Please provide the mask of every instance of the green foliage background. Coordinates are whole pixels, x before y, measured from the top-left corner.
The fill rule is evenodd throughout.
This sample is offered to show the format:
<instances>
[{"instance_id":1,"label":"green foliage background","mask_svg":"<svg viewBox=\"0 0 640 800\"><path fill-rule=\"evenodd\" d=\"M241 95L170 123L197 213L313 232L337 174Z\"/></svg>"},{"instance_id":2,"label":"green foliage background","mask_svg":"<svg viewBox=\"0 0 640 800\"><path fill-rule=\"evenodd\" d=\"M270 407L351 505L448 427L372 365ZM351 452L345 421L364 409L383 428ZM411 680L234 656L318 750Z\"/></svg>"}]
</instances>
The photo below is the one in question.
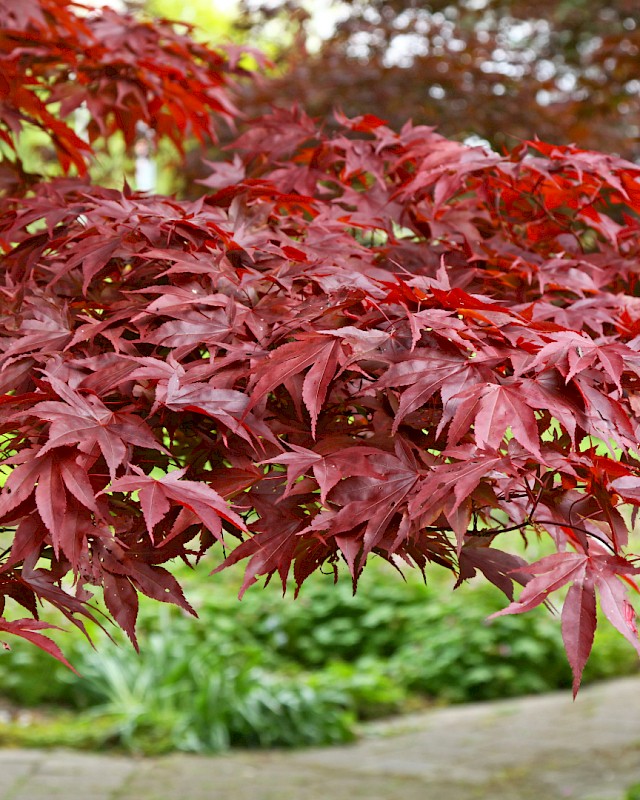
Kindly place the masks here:
<instances>
[{"instance_id":1,"label":"green foliage background","mask_svg":"<svg viewBox=\"0 0 640 800\"><path fill-rule=\"evenodd\" d=\"M347 578L334 586L332 576L315 575L297 598L283 598L277 586L250 590L240 603L236 598L238 576L200 577L186 574L187 595L201 617L197 621L173 607L142 603L140 626L141 655L124 640L110 641L99 629L94 631L95 651L79 636L67 633L58 637L81 679L35 648L17 642L0 660L2 695L24 706L56 705L46 713L37 712L27 727L15 721L0 726L0 743L86 747L113 746L133 752L155 753L176 750L211 753L233 747L287 747L348 741L356 734L359 721L443 703L485 700L570 687L572 678L562 647L559 619L543 609L486 623L486 617L505 603L494 588L478 582L453 592L445 577L425 587L413 573L404 582L386 566L373 564L366 572L355 596ZM633 672L638 668L635 654L615 631L602 625L584 682Z\"/></svg>"}]
</instances>

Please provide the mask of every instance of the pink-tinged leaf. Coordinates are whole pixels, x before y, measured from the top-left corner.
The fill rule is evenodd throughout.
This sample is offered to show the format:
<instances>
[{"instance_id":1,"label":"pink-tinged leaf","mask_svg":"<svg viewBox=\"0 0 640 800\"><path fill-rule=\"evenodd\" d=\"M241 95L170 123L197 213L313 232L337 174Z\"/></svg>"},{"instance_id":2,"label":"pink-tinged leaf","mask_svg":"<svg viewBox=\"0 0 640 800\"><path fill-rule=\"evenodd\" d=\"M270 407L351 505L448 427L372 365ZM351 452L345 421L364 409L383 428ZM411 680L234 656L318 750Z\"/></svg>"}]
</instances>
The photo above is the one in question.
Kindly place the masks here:
<instances>
[{"instance_id":1,"label":"pink-tinged leaf","mask_svg":"<svg viewBox=\"0 0 640 800\"><path fill-rule=\"evenodd\" d=\"M577 553L556 553L541 559L528 567L525 571L534 576L523 589L518 600L501 610L491 615L489 619L509 614L514 614L526 612L546 602L550 594L576 578L584 572L588 557Z\"/></svg>"},{"instance_id":2,"label":"pink-tinged leaf","mask_svg":"<svg viewBox=\"0 0 640 800\"><path fill-rule=\"evenodd\" d=\"M166 389L159 386L156 392L156 399L172 411L191 411L207 415L223 423L232 431L250 443L251 439L245 428L243 417L245 417L249 402L246 395L236 390L215 388L210 385L202 383L196 383L179 386L177 380L168 382Z\"/></svg>"},{"instance_id":3,"label":"pink-tinged leaf","mask_svg":"<svg viewBox=\"0 0 640 800\"><path fill-rule=\"evenodd\" d=\"M64 484L58 468L51 457L44 456L38 476L38 483L35 491L36 505L41 518L50 533L55 554L59 558L61 539L61 531L66 511L66 494Z\"/></svg>"},{"instance_id":4,"label":"pink-tinged leaf","mask_svg":"<svg viewBox=\"0 0 640 800\"><path fill-rule=\"evenodd\" d=\"M373 329L362 329L351 326L344 326L336 330L324 329L320 330L319 333L335 337L341 340L350 346L351 354L347 363L351 363L365 357L374 357L375 351L380 349L391 338L391 334L387 332Z\"/></svg>"},{"instance_id":5,"label":"pink-tinged leaf","mask_svg":"<svg viewBox=\"0 0 640 800\"><path fill-rule=\"evenodd\" d=\"M108 610L116 622L125 632L131 641L135 649L139 651L135 630L139 604L137 592L128 577L117 575L104 571L102 576L104 592L104 600Z\"/></svg>"},{"instance_id":6,"label":"pink-tinged leaf","mask_svg":"<svg viewBox=\"0 0 640 800\"><path fill-rule=\"evenodd\" d=\"M63 397L63 401L44 401L35 405L30 412L36 417L50 422L48 441L39 452L43 455L57 447L76 444L80 452L91 454L97 445L107 464L112 478L114 478L116 470L125 460L128 446L133 445L164 451L144 421L138 417L128 413L112 413L97 397L90 395L86 397L66 386L58 379L52 375L47 375L49 381L59 395Z\"/></svg>"},{"instance_id":7,"label":"pink-tinged leaf","mask_svg":"<svg viewBox=\"0 0 640 800\"><path fill-rule=\"evenodd\" d=\"M94 428L96 429L86 431L88 442L80 438L78 442L79 449L83 452L91 453L91 442L92 435L94 441L100 449L109 469L110 476L114 477L118 467L126 460L127 450L125 443L111 432L103 428Z\"/></svg>"},{"instance_id":8,"label":"pink-tinged leaf","mask_svg":"<svg viewBox=\"0 0 640 800\"><path fill-rule=\"evenodd\" d=\"M332 498L335 503L340 503L341 507L337 511L331 508L316 515L310 525L310 530L334 535L348 532L359 526L363 525L363 556L364 560L385 535L393 517L398 514L403 514L406 509L407 499L419 478L418 473L404 464L394 455L381 453L376 460L370 458L369 465L379 473L374 477L351 477L337 488Z\"/></svg>"},{"instance_id":9,"label":"pink-tinged leaf","mask_svg":"<svg viewBox=\"0 0 640 800\"><path fill-rule=\"evenodd\" d=\"M596 609L596 598L593 577L587 572L582 580L576 580L569 588L562 610L562 636L567 656L573 672L573 693L575 698L579 688L584 668L592 649L597 622Z\"/></svg>"},{"instance_id":10,"label":"pink-tinged leaf","mask_svg":"<svg viewBox=\"0 0 640 800\"><path fill-rule=\"evenodd\" d=\"M527 563L523 558L498 550L492 547L467 546L461 549L459 557L460 576L458 583L475 576L478 569L482 572L487 579L504 593L509 600L513 601L514 580L525 586L531 577L526 574Z\"/></svg>"},{"instance_id":11,"label":"pink-tinged leaf","mask_svg":"<svg viewBox=\"0 0 640 800\"><path fill-rule=\"evenodd\" d=\"M299 373L316 362L328 345L335 345L334 341L323 335L300 335L299 341L283 344L269 354L266 359L258 363L255 372L256 381L247 407L247 411L256 405L261 399L278 386L283 384L291 377Z\"/></svg>"},{"instance_id":12,"label":"pink-tinged leaf","mask_svg":"<svg viewBox=\"0 0 640 800\"><path fill-rule=\"evenodd\" d=\"M549 411L551 415L557 419L568 433L572 441L574 442L577 423L585 426L583 413L571 396L558 387L551 381L545 382L547 376L537 380L523 379L520 384L522 396L527 399L527 404L532 408L540 410L545 409Z\"/></svg>"},{"instance_id":13,"label":"pink-tinged leaf","mask_svg":"<svg viewBox=\"0 0 640 800\"><path fill-rule=\"evenodd\" d=\"M411 358L392 365L377 383L381 388L393 386L408 385L407 389L402 392L398 409L395 416L392 432L396 433L399 426L406 416L422 406L440 389L445 385L454 389L454 393L459 393L469 385L476 385L479 372L476 364L467 359L457 356L434 353L430 351L424 352L420 349L413 352Z\"/></svg>"},{"instance_id":14,"label":"pink-tinged leaf","mask_svg":"<svg viewBox=\"0 0 640 800\"><path fill-rule=\"evenodd\" d=\"M146 484L140 488L139 493L140 504L142 509L148 533L153 542L153 529L166 515L170 509L170 503L162 485L159 481L155 480L151 484Z\"/></svg>"},{"instance_id":15,"label":"pink-tinged leaf","mask_svg":"<svg viewBox=\"0 0 640 800\"><path fill-rule=\"evenodd\" d=\"M34 566L38 559L38 553L33 551L25 557L20 580L40 598L45 599L56 608L90 640L85 626L81 618L83 617L99 624L91 612L86 602L81 598L75 597L56 585L56 576L51 572Z\"/></svg>"},{"instance_id":16,"label":"pink-tinged leaf","mask_svg":"<svg viewBox=\"0 0 640 800\"><path fill-rule=\"evenodd\" d=\"M508 427L517 441L537 458L541 458L540 449L540 439L535 416L522 393L522 388L518 383L514 386L499 386L495 384L489 384L482 393L478 406L478 411L474 424L476 443L480 448L488 447L495 450L500 446Z\"/></svg>"},{"instance_id":17,"label":"pink-tinged leaf","mask_svg":"<svg viewBox=\"0 0 640 800\"><path fill-rule=\"evenodd\" d=\"M448 464L441 464L436 467L421 481L419 490L410 500L408 508L410 514L416 519L420 519L422 524L428 525L443 512L452 516L466 499L471 496L485 477L492 472L508 468L506 459L479 454L474 460ZM459 554L464 542L465 531L456 531L457 544Z\"/></svg>"},{"instance_id":18,"label":"pink-tinged leaf","mask_svg":"<svg viewBox=\"0 0 640 800\"><path fill-rule=\"evenodd\" d=\"M114 413L105 434L122 440L125 445L131 445L154 450L167 454L167 450L159 443L153 433L144 420L135 414L125 413Z\"/></svg>"},{"instance_id":19,"label":"pink-tinged leaf","mask_svg":"<svg viewBox=\"0 0 640 800\"><path fill-rule=\"evenodd\" d=\"M461 503L453 502L449 499L445 500L442 507L442 511L451 529L455 535L458 550L462 547L469 534L473 512L472 504L467 497Z\"/></svg>"},{"instance_id":20,"label":"pink-tinged leaf","mask_svg":"<svg viewBox=\"0 0 640 800\"><path fill-rule=\"evenodd\" d=\"M6 570L23 561L34 552L38 553L48 533L38 514L33 514L22 518L15 532L10 555L4 566Z\"/></svg>"},{"instance_id":21,"label":"pink-tinged leaf","mask_svg":"<svg viewBox=\"0 0 640 800\"><path fill-rule=\"evenodd\" d=\"M56 536L52 536L52 542L54 546L61 550L69 561L73 570L76 572L83 558L87 537L95 534L96 528L93 520L84 507L72 497L67 496L66 501L65 513Z\"/></svg>"},{"instance_id":22,"label":"pink-tinged leaf","mask_svg":"<svg viewBox=\"0 0 640 800\"><path fill-rule=\"evenodd\" d=\"M44 629L59 629L57 626L33 619L26 618L12 621L0 619L0 631L11 634L16 635L29 641L36 646L59 661L75 673L78 674L74 668L65 657L57 644L48 637L38 632Z\"/></svg>"},{"instance_id":23,"label":"pink-tinged leaf","mask_svg":"<svg viewBox=\"0 0 640 800\"><path fill-rule=\"evenodd\" d=\"M577 377L575 381L584 399L588 413L589 433L607 441L611 439L624 447L636 448L638 437L627 410L622 404L587 381L584 376Z\"/></svg>"},{"instance_id":24,"label":"pink-tinged leaf","mask_svg":"<svg viewBox=\"0 0 640 800\"><path fill-rule=\"evenodd\" d=\"M348 565L351 576L355 580L357 575L356 568L356 563L363 550L362 534L358 530L357 535L336 535L335 540Z\"/></svg>"},{"instance_id":25,"label":"pink-tinged leaf","mask_svg":"<svg viewBox=\"0 0 640 800\"><path fill-rule=\"evenodd\" d=\"M135 568L127 575L140 592L153 599L163 602L175 604L197 618L197 614L186 599L176 579L166 570L160 567L146 564L142 562L135 562Z\"/></svg>"},{"instance_id":26,"label":"pink-tinged leaf","mask_svg":"<svg viewBox=\"0 0 640 800\"><path fill-rule=\"evenodd\" d=\"M239 593L240 599L247 589L257 581L258 576L279 571L284 586L293 557L298 544L297 532L300 526L297 520L285 525L279 531L258 533L237 546L224 561L211 574L216 573L227 567L232 565L245 558L249 558L245 571L245 577Z\"/></svg>"},{"instance_id":27,"label":"pink-tinged leaf","mask_svg":"<svg viewBox=\"0 0 640 800\"><path fill-rule=\"evenodd\" d=\"M601 343L595 342L585 335L572 331L563 331L551 335L556 340L542 347L532 364L533 368L540 366L547 368L552 365L562 374L567 383L575 376L589 369L598 361L605 372L620 390L620 380L625 367L624 357L638 360L637 354L625 345L621 343Z\"/></svg>"},{"instance_id":28,"label":"pink-tinged leaf","mask_svg":"<svg viewBox=\"0 0 640 800\"><path fill-rule=\"evenodd\" d=\"M611 481L611 485L617 493L621 495L626 502L630 502L636 505L640 505L640 477L630 476L623 476Z\"/></svg>"},{"instance_id":29,"label":"pink-tinged leaf","mask_svg":"<svg viewBox=\"0 0 640 800\"><path fill-rule=\"evenodd\" d=\"M452 402L445 406L443 415L437 430L439 436L448 421L450 423L447 438L448 447L452 447L459 443L460 439L469 433L477 415L481 390L477 388L473 388L464 392L461 398L456 396Z\"/></svg>"},{"instance_id":30,"label":"pink-tinged leaf","mask_svg":"<svg viewBox=\"0 0 640 800\"><path fill-rule=\"evenodd\" d=\"M125 460L126 448L122 441L107 431L106 427L112 419L111 413L103 406L95 411L84 403L74 409L63 402L55 401L44 401L33 408L32 413L41 419L50 421L49 439L42 449L42 455L57 447L76 444L81 452L90 454L96 444L99 447L113 477L118 466ZM94 406L98 402L94 397Z\"/></svg>"},{"instance_id":31,"label":"pink-tinged leaf","mask_svg":"<svg viewBox=\"0 0 640 800\"><path fill-rule=\"evenodd\" d=\"M340 352L340 343L336 341L329 341L317 355L315 362L305 376L302 391L302 397L311 417L312 435L316 439L316 427L318 416L324 402L329 385L334 376L338 362L338 356Z\"/></svg>"},{"instance_id":32,"label":"pink-tinged leaf","mask_svg":"<svg viewBox=\"0 0 640 800\"><path fill-rule=\"evenodd\" d=\"M219 523L214 522L216 517L220 517L226 520L242 531L246 532L246 528L242 519L232 510L224 499L215 490L203 483L181 480L184 470L175 470L164 477L161 481L167 496L186 507L191 508L213 532Z\"/></svg>"},{"instance_id":33,"label":"pink-tinged leaf","mask_svg":"<svg viewBox=\"0 0 640 800\"><path fill-rule=\"evenodd\" d=\"M341 480L358 476L364 478L371 479L367 483L377 486L384 482L389 474L395 474L396 467L400 472L405 472L405 465L396 458L388 453L377 448L364 446L342 448L326 456L322 460L313 463L312 470L320 489L321 502L325 503L328 494Z\"/></svg>"},{"instance_id":34,"label":"pink-tinged leaf","mask_svg":"<svg viewBox=\"0 0 640 800\"><path fill-rule=\"evenodd\" d=\"M288 496L294 486L297 479L306 473L313 467L323 462L322 456L312 451L294 444L290 443L288 445L293 452L279 454L279 455L261 462L261 464L274 464L287 466L287 482L284 497ZM321 501L324 502L324 496Z\"/></svg>"},{"instance_id":35,"label":"pink-tinged leaf","mask_svg":"<svg viewBox=\"0 0 640 800\"><path fill-rule=\"evenodd\" d=\"M69 269L81 264L83 273L83 284L82 291L86 295L91 282L98 272L106 266L109 261L122 246L122 236L117 236L111 240L105 241L104 233L96 231L94 236L88 236L82 243L78 251L68 263Z\"/></svg>"},{"instance_id":36,"label":"pink-tinged leaf","mask_svg":"<svg viewBox=\"0 0 640 800\"><path fill-rule=\"evenodd\" d=\"M620 580L613 572L606 571L602 574L596 573L595 579L599 594L601 609L609 621L632 645L640 656L640 643L638 639L638 634L635 611L627 599L627 592Z\"/></svg>"},{"instance_id":37,"label":"pink-tinged leaf","mask_svg":"<svg viewBox=\"0 0 640 800\"><path fill-rule=\"evenodd\" d=\"M94 492L87 473L77 462L73 456L66 458L61 458L55 462L59 465L61 477L67 490L83 505L98 516L100 515L96 502Z\"/></svg>"},{"instance_id":38,"label":"pink-tinged leaf","mask_svg":"<svg viewBox=\"0 0 640 800\"><path fill-rule=\"evenodd\" d=\"M151 333L147 334L145 340L163 346L174 348L187 346L192 347L197 345L224 341L231 329L230 322L224 310L216 309L203 314L192 312L190 318L172 320L164 323Z\"/></svg>"},{"instance_id":39,"label":"pink-tinged leaf","mask_svg":"<svg viewBox=\"0 0 640 800\"><path fill-rule=\"evenodd\" d=\"M347 474L340 470L340 454L336 454L332 457L324 459L319 459L312 464L312 471L320 489L320 500L322 504L326 503L328 493ZM352 453L356 457L360 454ZM373 469L369 463L369 470Z\"/></svg>"},{"instance_id":40,"label":"pink-tinged leaf","mask_svg":"<svg viewBox=\"0 0 640 800\"><path fill-rule=\"evenodd\" d=\"M0 493L0 520L28 498L35 491L38 475L43 462L36 459L40 451L35 448L31 453L31 458L12 470L7 479L5 484ZM30 453L23 453L24 458Z\"/></svg>"},{"instance_id":41,"label":"pink-tinged leaf","mask_svg":"<svg viewBox=\"0 0 640 800\"><path fill-rule=\"evenodd\" d=\"M187 480L181 480L185 470L174 470L158 480L145 475L140 469L134 466L135 475L125 476L111 482L110 491L118 491L131 492L136 491L149 493L144 500L143 511L150 535L157 523L165 516L169 509L169 500L192 510L198 518L218 539L222 539L221 517L246 532L244 523L219 494L206 484Z\"/></svg>"},{"instance_id":42,"label":"pink-tinged leaf","mask_svg":"<svg viewBox=\"0 0 640 800\"><path fill-rule=\"evenodd\" d=\"M203 159L204 164L211 172L208 177L197 181L201 185L218 190L241 182L245 177L246 173L246 169L239 155L235 154L232 162L213 162Z\"/></svg>"},{"instance_id":43,"label":"pink-tinged leaf","mask_svg":"<svg viewBox=\"0 0 640 800\"><path fill-rule=\"evenodd\" d=\"M290 442L288 446L293 452L280 454L260 463L283 465L287 465L287 481L284 497L287 497L292 490L297 479L306 473L312 473L320 489L320 500L324 504L331 489L344 479L357 476L368 477L380 481L384 480L385 470L380 459L384 459L390 454L376 448L362 446L343 448L324 456Z\"/></svg>"},{"instance_id":44,"label":"pink-tinged leaf","mask_svg":"<svg viewBox=\"0 0 640 800\"><path fill-rule=\"evenodd\" d=\"M19 336L8 346L4 353L5 358L14 357L20 354L27 353L55 352L64 348L71 337L68 324L60 310L54 307L44 305L37 307L32 312L34 317L28 317L23 320L18 332Z\"/></svg>"}]
</instances>

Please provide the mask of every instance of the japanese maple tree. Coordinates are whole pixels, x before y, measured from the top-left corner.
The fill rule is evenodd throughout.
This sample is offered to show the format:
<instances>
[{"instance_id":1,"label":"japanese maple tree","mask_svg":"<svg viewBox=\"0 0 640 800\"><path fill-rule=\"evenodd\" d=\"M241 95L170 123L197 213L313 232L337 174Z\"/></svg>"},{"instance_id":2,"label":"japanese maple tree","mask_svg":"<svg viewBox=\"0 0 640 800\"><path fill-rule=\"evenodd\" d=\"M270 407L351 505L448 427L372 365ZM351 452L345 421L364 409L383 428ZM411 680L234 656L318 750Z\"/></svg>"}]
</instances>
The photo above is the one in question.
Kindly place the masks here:
<instances>
[{"instance_id":1,"label":"japanese maple tree","mask_svg":"<svg viewBox=\"0 0 640 800\"><path fill-rule=\"evenodd\" d=\"M398 133L374 116L336 117L336 130L327 134L299 108L281 109L247 123L224 161L209 163L204 196L190 201L92 185L85 169L94 144L117 128L131 144L139 120L180 144L188 134L211 138L221 117L233 119L238 53L213 52L164 23L147 23L111 12L85 15L69 0L23 0L19 7L0 1L3 165L0 378L5 483L0 495L0 518L7 544L0 563L0 593L9 603L0 630L24 636L63 659L37 619L39 601L49 601L81 628L95 589L134 643L139 593L192 610L166 564L179 558L193 564L214 547L223 568L245 561L244 590L264 575L297 586L320 567L346 573L355 584L372 555L419 570L448 569L460 582L480 572L510 600L503 613L524 613L567 586L561 627L577 690L596 627L596 595L604 616L640 651L630 592L640 568L627 542L640 498L640 301L638 293L640 167L611 156L532 140L503 155L447 140L432 129L406 123ZM16 140L27 123L46 131L65 176L48 179L28 174ZM556 551L532 564L508 551L521 536L545 536ZM85 102L93 117L86 140L73 133L70 113ZM31 616L16 620L15 603Z\"/></svg>"}]
</instances>

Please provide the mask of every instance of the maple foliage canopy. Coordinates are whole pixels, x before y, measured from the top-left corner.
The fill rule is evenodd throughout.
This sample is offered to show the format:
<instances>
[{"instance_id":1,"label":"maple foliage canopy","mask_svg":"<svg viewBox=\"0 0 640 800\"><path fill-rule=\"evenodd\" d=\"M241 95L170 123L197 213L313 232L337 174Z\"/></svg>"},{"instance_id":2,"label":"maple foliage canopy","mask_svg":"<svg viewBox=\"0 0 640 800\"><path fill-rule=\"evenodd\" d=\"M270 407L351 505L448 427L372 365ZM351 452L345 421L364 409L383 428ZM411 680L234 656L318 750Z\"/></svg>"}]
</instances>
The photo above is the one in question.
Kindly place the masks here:
<instances>
[{"instance_id":1,"label":"maple foliage canopy","mask_svg":"<svg viewBox=\"0 0 640 800\"><path fill-rule=\"evenodd\" d=\"M299 585L321 567L349 573L354 583L372 555L427 571L445 567L462 581L480 572L510 600L503 613L525 613L568 585L561 629L577 687L594 639L597 595L604 615L640 653L633 607L627 595L640 568L627 548L629 529L640 501L640 301L638 294L640 167L605 154L529 141L504 155L447 140L430 128L407 124L397 133L374 115L337 119L337 129L327 135L301 109L281 109L245 125L226 160L210 163L205 196L189 201L91 185L84 168L93 138L119 128L129 138L138 119L156 125L158 136L213 135L216 117L237 115L232 101L235 61L229 53L208 51L164 23L152 26L112 12L79 17L68 0L25 0L18 6L0 1L0 57L6 79L2 96L5 190L1 216L0 420L6 480L0 494L0 521L8 544L0 561L1 630L23 636L62 658L37 621L39 600L51 603L82 629L94 588L102 588L108 611L134 642L139 593L192 610L166 564L179 557L193 563L215 546L222 568L245 562L244 590L263 575ZM15 139L26 122L48 132L65 176L47 180L24 176ZM521 534L549 537L557 551L531 564L508 551ZM67 114L86 102L95 119L87 142L75 135ZM31 616L16 621L15 602Z\"/></svg>"}]
</instances>

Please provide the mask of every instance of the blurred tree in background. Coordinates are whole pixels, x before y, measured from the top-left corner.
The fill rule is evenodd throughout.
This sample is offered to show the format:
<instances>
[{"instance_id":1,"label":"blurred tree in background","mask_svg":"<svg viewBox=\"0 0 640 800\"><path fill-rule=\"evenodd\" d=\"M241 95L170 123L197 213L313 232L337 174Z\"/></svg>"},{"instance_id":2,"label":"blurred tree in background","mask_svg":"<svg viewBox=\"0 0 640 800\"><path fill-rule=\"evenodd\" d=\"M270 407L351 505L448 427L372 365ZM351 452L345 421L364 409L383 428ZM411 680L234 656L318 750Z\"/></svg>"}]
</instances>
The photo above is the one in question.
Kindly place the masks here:
<instances>
[{"instance_id":1,"label":"blurred tree in background","mask_svg":"<svg viewBox=\"0 0 640 800\"><path fill-rule=\"evenodd\" d=\"M339 106L349 116L375 112L398 128L411 116L416 124L435 125L444 136L459 138L477 134L499 149L535 135L544 140L616 152L631 160L640 156L640 78L638 71L640 36L637 0L541 0L534 4L520 0L436 0L427 3L403 0L329 0L323 12L314 4L313 16L298 2L273 3L242 0L239 28L264 45L270 34L275 37L270 50L278 67L275 79L261 85L252 98L256 113L271 102L281 106L300 101L311 115L330 118L333 107ZM328 39L317 36L318 21L335 21L335 29Z\"/></svg>"},{"instance_id":2,"label":"blurred tree in background","mask_svg":"<svg viewBox=\"0 0 640 800\"><path fill-rule=\"evenodd\" d=\"M237 10L233 4L225 3L220 0L190 0L187 4L177 0L147 0L143 2L129 3L133 8L142 7L148 16L179 20L195 27L192 33L194 38L211 40L218 43L223 37L228 37L237 18Z\"/></svg>"}]
</instances>

